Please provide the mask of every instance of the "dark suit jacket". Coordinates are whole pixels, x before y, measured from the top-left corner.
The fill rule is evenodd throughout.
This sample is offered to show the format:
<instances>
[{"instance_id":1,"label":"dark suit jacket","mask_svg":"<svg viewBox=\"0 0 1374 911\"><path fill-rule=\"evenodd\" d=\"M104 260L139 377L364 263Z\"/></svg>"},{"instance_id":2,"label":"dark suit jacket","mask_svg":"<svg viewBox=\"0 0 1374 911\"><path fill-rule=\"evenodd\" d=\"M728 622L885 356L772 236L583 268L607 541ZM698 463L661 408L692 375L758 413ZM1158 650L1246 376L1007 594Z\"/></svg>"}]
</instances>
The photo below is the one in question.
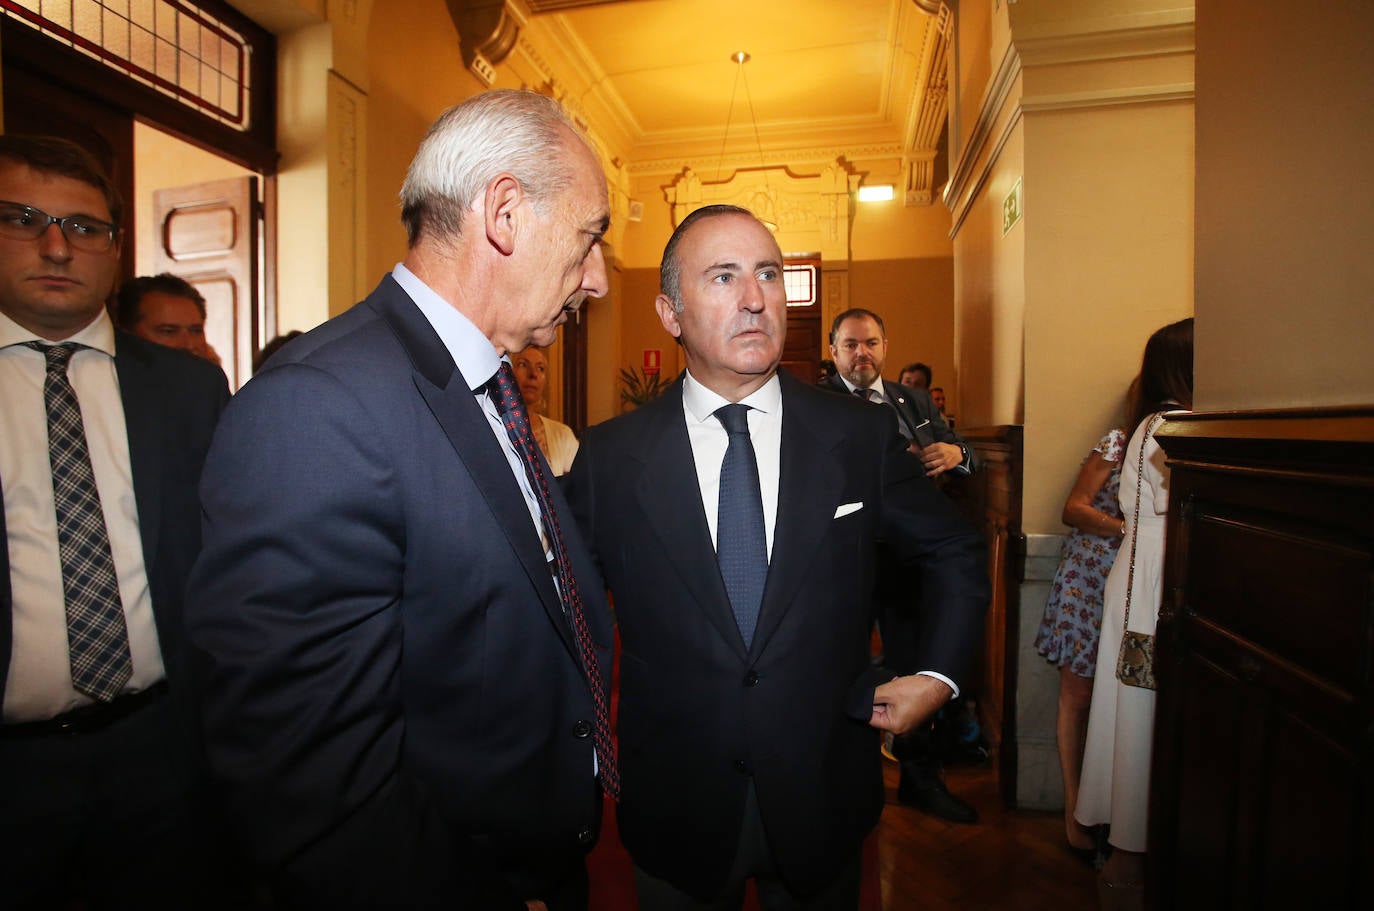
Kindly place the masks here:
<instances>
[{"instance_id":1,"label":"dark suit jacket","mask_svg":"<svg viewBox=\"0 0 1374 911\"><path fill-rule=\"evenodd\" d=\"M619 811L620 833L635 862L649 872L703 898L721 889L734 857L749 777L753 780L767 833L784 879L794 890L809 894L828 883L877 821L883 800L878 733L868 726L874 686L883 679L868 660L875 542L886 538L905 560L924 567L943 604L932 637L935 669L957 679L978 646L987 590L982 543L906 452L890 413L804 385L780 372L783 414L776 530L760 618L748 652L735 624L709 533L683 413L681 379L656 401L586 432L567 482L571 501L614 598L622 643L619 726L623 791Z\"/></svg>"},{"instance_id":2,"label":"dark suit jacket","mask_svg":"<svg viewBox=\"0 0 1374 911\"><path fill-rule=\"evenodd\" d=\"M188 576L200 544L200 511L197 484L214 428L229 396L225 374L211 364L182 351L160 346L119 331L115 335L115 365L125 417L144 559L162 655L173 695L183 698L183 599ZM0 548L0 685L2 700L12 649L10 570L7 548ZM4 532L4 510L0 510L0 533Z\"/></svg>"},{"instance_id":3,"label":"dark suit jacket","mask_svg":"<svg viewBox=\"0 0 1374 911\"><path fill-rule=\"evenodd\" d=\"M898 412L900 421L905 425L903 436L908 435L912 429L928 421L927 428L934 442L944 442L964 447L967 457L961 468L967 468L967 474L977 470L978 462L975 451L946 423L927 391L904 386L883 379L884 394ZM819 385L823 388L848 395L853 395L838 374L829 377Z\"/></svg>"},{"instance_id":4,"label":"dark suit jacket","mask_svg":"<svg viewBox=\"0 0 1374 911\"><path fill-rule=\"evenodd\" d=\"M192 576L190 639L205 654L204 715L211 766L226 786L230 816L273 875L288 907L524 908L489 872L504 857L579 849L594 837L600 803L588 725L593 705L536 531L501 446L439 336L389 275L365 301L286 347L230 403L207 461L204 482L205 548ZM607 681L613 629L603 594L572 520L563 525Z\"/></svg>"}]
</instances>

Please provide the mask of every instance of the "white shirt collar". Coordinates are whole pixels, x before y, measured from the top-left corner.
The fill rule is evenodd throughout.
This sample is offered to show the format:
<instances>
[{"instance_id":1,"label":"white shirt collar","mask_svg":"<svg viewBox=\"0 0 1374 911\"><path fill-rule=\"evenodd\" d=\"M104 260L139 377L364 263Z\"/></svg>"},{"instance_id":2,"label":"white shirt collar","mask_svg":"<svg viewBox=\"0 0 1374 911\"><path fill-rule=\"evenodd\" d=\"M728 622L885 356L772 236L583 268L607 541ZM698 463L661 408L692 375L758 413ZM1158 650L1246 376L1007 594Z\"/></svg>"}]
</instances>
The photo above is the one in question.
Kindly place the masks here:
<instances>
[{"instance_id":1,"label":"white shirt collar","mask_svg":"<svg viewBox=\"0 0 1374 911\"><path fill-rule=\"evenodd\" d=\"M496 373L502 360L488 338L464 315L430 288L401 263L397 263L391 275L417 306L438 335L452 357L469 389L475 392L486 384Z\"/></svg>"},{"instance_id":2,"label":"white shirt collar","mask_svg":"<svg viewBox=\"0 0 1374 911\"><path fill-rule=\"evenodd\" d=\"M869 387L865 387L873 390L880 398L886 398L884 382L880 375ZM851 382L841 374L837 374L849 392L853 394L860 388Z\"/></svg>"},{"instance_id":3,"label":"white shirt collar","mask_svg":"<svg viewBox=\"0 0 1374 911\"><path fill-rule=\"evenodd\" d=\"M77 343L105 353L114 358L115 350L114 328L106 310L102 307L92 322L74 334L59 341ZM40 337L0 312L0 348L7 347L35 340L49 346L58 342Z\"/></svg>"},{"instance_id":4,"label":"white shirt collar","mask_svg":"<svg viewBox=\"0 0 1374 911\"><path fill-rule=\"evenodd\" d=\"M686 412L696 422L701 423L712 417L715 411L730 402L695 379L689 370L684 371L683 399ZM780 384L776 372L765 384L740 402L766 414L775 415L780 414L781 404Z\"/></svg>"}]
</instances>

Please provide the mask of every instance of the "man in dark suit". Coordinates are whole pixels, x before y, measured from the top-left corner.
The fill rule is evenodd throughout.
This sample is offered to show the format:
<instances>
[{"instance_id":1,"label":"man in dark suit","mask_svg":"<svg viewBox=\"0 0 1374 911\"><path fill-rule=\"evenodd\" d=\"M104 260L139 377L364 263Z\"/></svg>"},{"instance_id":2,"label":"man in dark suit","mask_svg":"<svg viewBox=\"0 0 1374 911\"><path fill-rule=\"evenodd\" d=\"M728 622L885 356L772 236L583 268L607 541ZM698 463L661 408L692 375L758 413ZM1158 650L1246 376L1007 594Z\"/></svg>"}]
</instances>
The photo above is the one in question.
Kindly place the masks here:
<instances>
[{"instance_id":1,"label":"man in dark suit","mask_svg":"<svg viewBox=\"0 0 1374 911\"><path fill-rule=\"evenodd\" d=\"M764 909L852 909L857 902L862 841L876 822L884 802L877 729L903 730L942 706L978 645L987 590L982 545L906 451L892 415L821 390L777 370L787 329L781 253L770 232L747 209L711 205L684 218L665 249L657 307L660 320L685 349L688 370L661 398L587 432L568 480L568 494L614 598L622 643L619 733L624 773L619 832L634 861L641 906L647 909L738 909L747 879L755 879ZM882 537L911 565L925 566L935 604L922 674L894 679L869 662L873 555Z\"/></svg>"},{"instance_id":2,"label":"man in dark suit","mask_svg":"<svg viewBox=\"0 0 1374 911\"><path fill-rule=\"evenodd\" d=\"M853 308L837 315L831 323L830 348L837 370L822 385L834 391L850 393L870 401L888 404L898 413L900 433L909 443L912 452L920 457L930 477L939 477L947 472L965 476L976 470L976 459L967 445L945 422L928 392L884 380L882 374L888 347L883 321L878 314L864 308Z\"/></svg>"},{"instance_id":3,"label":"man in dark suit","mask_svg":"<svg viewBox=\"0 0 1374 911\"><path fill-rule=\"evenodd\" d=\"M902 435L909 441L909 450L921 458L929 476L943 479L971 475L976 468L975 456L963 439L945 423L927 390L890 382L881 377L889 346L882 317L869 309L855 308L840 313L831 321L830 348L838 369L825 386L833 391L851 394L896 410ZM921 577L902 565L885 547L879 546L876 598L886 666L899 673L912 673L919 669L918 642L924 630L920 610L922 598ZM945 784L941 760L935 745L932 723L924 723L893 739L891 753L901 766L898 800L951 822L972 823L978 820L976 809L950 792ZM925 371L924 382L929 383L929 367L914 363L903 370Z\"/></svg>"},{"instance_id":4,"label":"man in dark suit","mask_svg":"<svg viewBox=\"0 0 1374 911\"><path fill-rule=\"evenodd\" d=\"M140 276L124 282L117 292L115 315L120 328L151 342L188 351L217 365L221 364L219 356L209 344L205 335L207 312L205 298L192 284L178 275L164 272L156 275Z\"/></svg>"},{"instance_id":5,"label":"man in dark suit","mask_svg":"<svg viewBox=\"0 0 1374 911\"><path fill-rule=\"evenodd\" d=\"M0 524L7 547L0 548L0 876L6 908L117 907L164 908L213 907L218 889L208 880L209 852L200 796L201 767L183 660L183 590L201 538L196 485L211 434L229 394L223 373L208 363L115 330L104 307L118 272L122 209L118 194L91 156L63 139L0 136L0 469L4 498Z\"/></svg>"},{"instance_id":6,"label":"man in dark suit","mask_svg":"<svg viewBox=\"0 0 1374 911\"><path fill-rule=\"evenodd\" d=\"M286 908L585 908L585 852L596 836L601 799L597 777L614 793L616 768L605 710L613 628L599 580L542 456L529 462L522 413L506 354L554 341L557 327L589 297L607 293L600 240L609 223L606 183L592 150L553 100L530 92L498 91L475 96L447 112L429 129L401 189L408 255L364 302L283 348L231 402L208 457L204 480L205 548L191 578L188 634L204 655L204 724L213 771L224 784L230 814Z\"/></svg>"}]
</instances>

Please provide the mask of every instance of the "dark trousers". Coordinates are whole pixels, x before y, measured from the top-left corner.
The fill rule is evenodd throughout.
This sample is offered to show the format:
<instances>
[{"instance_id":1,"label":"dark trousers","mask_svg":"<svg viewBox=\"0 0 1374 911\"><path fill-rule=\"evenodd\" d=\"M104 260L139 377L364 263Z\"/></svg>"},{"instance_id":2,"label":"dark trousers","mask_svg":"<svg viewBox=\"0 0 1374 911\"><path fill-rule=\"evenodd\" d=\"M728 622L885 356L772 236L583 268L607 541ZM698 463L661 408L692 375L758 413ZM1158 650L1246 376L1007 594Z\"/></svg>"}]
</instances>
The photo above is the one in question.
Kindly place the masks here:
<instances>
[{"instance_id":1,"label":"dark trousers","mask_svg":"<svg viewBox=\"0 0 1374 911\"><path fill-rule=\"evenodd\" d=\"M790 891L777 874L768 844L753 785L749 787L736 857L725 888L719 897L705 901L695 898L668 882L654 877L636 865L635 879L640 911L738 911L743 905L746 881L753 879L762 911L856 911L859 901L861 869L861 850L856 850L837 878L818 895L800 898Z\"/></svg>"},{"instance_id":2,"label":"dark trousers","mask_svg":"<svg viewBox=\"0 0 1374 911\"><path fill-rule=\"evenodd\" d=\"M209 863L198 822L200 802L185 733L177 730L169 699L163 698L100 730L77 734L0 732L0 876L6 909L61 909L78 900L91 911L114 908L173 909L219 907L221 891L208 882Z\"/></svg>"}]
</instances>

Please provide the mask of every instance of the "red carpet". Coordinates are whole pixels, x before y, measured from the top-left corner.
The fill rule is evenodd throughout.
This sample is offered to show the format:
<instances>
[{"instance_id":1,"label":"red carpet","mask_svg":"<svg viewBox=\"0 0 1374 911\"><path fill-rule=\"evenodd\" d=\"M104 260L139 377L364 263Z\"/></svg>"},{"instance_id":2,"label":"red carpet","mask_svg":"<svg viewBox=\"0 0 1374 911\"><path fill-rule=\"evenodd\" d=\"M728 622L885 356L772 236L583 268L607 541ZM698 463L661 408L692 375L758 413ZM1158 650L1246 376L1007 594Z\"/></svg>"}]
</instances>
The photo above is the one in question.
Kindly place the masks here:
<instances>
[{"instance_id":1,"label":"red carpet","mask_svg":"<svg viewBox=\"0 0 1374 911\"><path fill-rule=\"evenodd\" d=\"M637 904L631 859L619 840L615 816L615 804L607 798L605 802L602 827L598 844L589 857L588 864L591 884L589 904L591 911L635 911ZM860 911L881 911L876 832L864 845ZM611 715L614 726L618 711L619 639L616 643L616 658L613 669ZM748 890L744 906L745 911L758 911L759 907L751 885Z\"/></svg>"}]
</instances>

